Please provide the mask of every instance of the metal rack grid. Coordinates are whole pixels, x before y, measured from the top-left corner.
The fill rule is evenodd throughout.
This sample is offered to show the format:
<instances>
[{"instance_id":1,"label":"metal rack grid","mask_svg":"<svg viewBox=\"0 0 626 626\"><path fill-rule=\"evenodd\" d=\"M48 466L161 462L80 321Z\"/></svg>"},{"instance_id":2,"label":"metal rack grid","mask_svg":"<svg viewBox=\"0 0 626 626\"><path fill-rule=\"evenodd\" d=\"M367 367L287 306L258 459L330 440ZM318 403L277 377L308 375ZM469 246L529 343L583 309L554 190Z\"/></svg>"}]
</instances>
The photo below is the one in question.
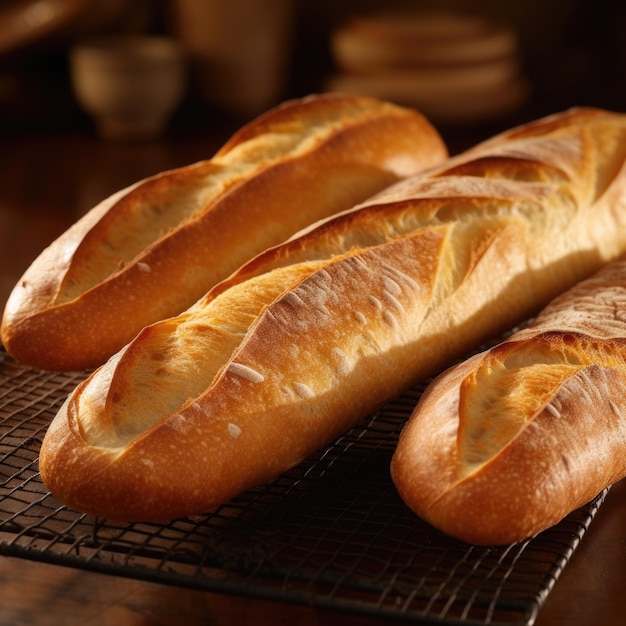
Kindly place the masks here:
<instances>
[{"instance_id":1,"label":"metal rack grid","mask_svg":"<svg viewBox=\"0 0 626 626\"><path fill-rule=\"evenodd\" d=\"M422 391L418 387L403 395L313 457L268 485L245 493L211 513L194 519L181 519L165 525L112 523L77 513L61 505L44 487L38 472L38 452L44 433L60 404L85 374L47 373L24 368L0 351L0 553L111 574L209 591L294 603L370 616L408 620L414 623L530 625L595 515L606 492L550 530L530 540L506 547L477 547L458 542L434 530L411 513L397 495L389 475L389 463L399 431Z\"/></svg>"}]
</instances>

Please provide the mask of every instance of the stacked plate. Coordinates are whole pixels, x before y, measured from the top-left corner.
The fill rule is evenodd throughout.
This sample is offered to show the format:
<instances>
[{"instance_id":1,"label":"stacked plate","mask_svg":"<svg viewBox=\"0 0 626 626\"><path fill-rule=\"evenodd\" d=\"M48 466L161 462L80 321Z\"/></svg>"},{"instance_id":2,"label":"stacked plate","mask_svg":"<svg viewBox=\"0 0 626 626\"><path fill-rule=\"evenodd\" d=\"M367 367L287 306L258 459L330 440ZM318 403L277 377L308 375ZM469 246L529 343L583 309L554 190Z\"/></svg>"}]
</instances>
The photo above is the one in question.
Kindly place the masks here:
<instances>
[{"instance_id":1,"label":"stacked plate","mask_svg":"<svg viewBox=\"0 0 626 626\"><path fill-rule=\"evenodd\" d=\"M513 29L485 18L443 13L404 12L351 18L331 34L331 49L337 70L328 80L327 89L373 96L418 108L434 121L453 123L484 121L512 113L521 106L528 96L529 84L523 76L517 36Z\"/></svg>"}]
</instances>

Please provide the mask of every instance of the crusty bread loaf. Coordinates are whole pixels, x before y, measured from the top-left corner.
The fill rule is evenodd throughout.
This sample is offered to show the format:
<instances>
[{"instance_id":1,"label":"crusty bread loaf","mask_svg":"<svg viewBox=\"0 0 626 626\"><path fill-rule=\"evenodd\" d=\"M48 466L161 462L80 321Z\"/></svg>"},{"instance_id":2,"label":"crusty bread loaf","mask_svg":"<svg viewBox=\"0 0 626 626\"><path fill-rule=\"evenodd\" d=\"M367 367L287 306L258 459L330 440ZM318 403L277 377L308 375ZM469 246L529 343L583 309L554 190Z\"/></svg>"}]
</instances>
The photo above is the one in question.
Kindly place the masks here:
<instances>
[{"instance_id":1,"label":"crusty bread loaf","mask_svg":"<svg viewBox=\"0 0 626 626\"><path fill-rule=\"evenodd\" d=\"M1 329L2 344L13 357L33 367L56 370L79 370L100 365L147 324L180 313L240 265L269 246L277 244L307 224L350 207L397 180L443 161L448 153L438 133L419 112L372 99L347 95L309 97L283 104L241 129L209 160L156 175L108 198L86 215L41 254L17 284L6 306Z\"/></svg>"},{"instance_id":2,"label":"crusty bread loaf","mask_svg":"<svg viewBox=\"0 0 626 626\"><path fill-rule=\"evenodd\" d=\"M626 474L626 315L626 256L554 300L531 325L505 341L465 361L439 376L427 389L404 430L392 462L392 475L402 497L416 513L443 531L465 541L480 544L507 544L525 539L552 526Z\"/></svg>"},{"instance_id":3,"label":"crusty bread loaf","mask_svg":"<svg viewBox=\"0 0 626 626\"><path fill-rule=\"evenodd\" d=\"M71 507L96 515L125 520L163 520L209 510L250 486L264 483L294 465L410 385L436 373L478 343L534 313L556 295L626 249L626 116L585 108L566 112L506 133L422 175L397 183L361 205L313 226L286 242L262 253L179 316L151 325L76 389L53 420L42 445L40 460L41 477L56 496Z\"/></svg>"}]
</instances>

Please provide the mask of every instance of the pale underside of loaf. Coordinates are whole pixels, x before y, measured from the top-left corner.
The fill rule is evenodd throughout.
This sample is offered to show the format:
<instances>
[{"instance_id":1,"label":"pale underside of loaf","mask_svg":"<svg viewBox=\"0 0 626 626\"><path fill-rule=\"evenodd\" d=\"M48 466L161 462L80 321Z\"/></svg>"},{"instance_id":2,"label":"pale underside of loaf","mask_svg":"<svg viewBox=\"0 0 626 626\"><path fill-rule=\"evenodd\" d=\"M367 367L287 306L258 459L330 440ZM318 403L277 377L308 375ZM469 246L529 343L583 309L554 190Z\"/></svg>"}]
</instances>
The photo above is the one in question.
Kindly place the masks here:
<instances>
[{"instance_id":1,"label":"pale underside of loaf","mask_svg":"<svg viewBox=\"0 0 626 626\"><path fill-rule=\"evenodd\" d=\"M314 226L292 239L261 254L179 316L148 327L78 388L52 423L41 450L41 473L53 493L71 506L93 514L121 519L165 519L208 511L244 489L264 482L287 470L411 384L436 373L478 343L533 314L550 299L626 249L624 191L624 116L587 109L571 111L504 135L423 174L394 185L367 202Z\"/></svg>"},{"instance_id":2,"label":"pale underside of loaf","mask_svg":"<svg viewBox=\"0 0 626 626\"><path fill-rule=\"evenodd\" d=\"M41 253L17 284L7 304L2 323L2 340L8 352L27 365L53 370L84 369L99 366L147 324L181 313L213 286L259 252L282 241L310 223L350 207L396 181L442 161L448 153L436 130L418 112L376 100L346 95L327 95L292 101L274 109L241 129L209 160L159 174L138 183L102 202Z\"/></svg>"},{"instance_id":3,"label":"pale underside of loaf","mask_svg":"<svg viewBox=\"0 0 626 626\"><path fill-rule=\"evenodd\" d=\"M445 532L472 543L505 544L526 539L550 527L626 475L626 258L622 257L554 300L529 326L506 341L441 374L429 388L405 428L392 463L392 474L402 496L415 512Z\"/></svg>"}]
</instances>

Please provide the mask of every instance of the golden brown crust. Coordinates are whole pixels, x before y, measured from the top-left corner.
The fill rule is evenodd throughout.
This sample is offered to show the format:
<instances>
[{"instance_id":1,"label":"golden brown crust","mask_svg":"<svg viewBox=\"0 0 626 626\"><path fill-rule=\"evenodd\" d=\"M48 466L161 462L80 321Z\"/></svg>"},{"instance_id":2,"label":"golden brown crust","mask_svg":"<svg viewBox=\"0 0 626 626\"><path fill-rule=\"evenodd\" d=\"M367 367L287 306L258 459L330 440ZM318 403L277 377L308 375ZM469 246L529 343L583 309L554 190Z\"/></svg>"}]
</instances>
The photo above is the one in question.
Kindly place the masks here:
<instances>
[{"instance_id":1,"label":"golden brown crust","mask_svg":"<svg viewBox=\"0 0 626 626\"><path fill-rule=\"evenodd\" d=\"M501 137L416 177L397 183L364 203L328 219L256 257L178 317L146 327L134 341L78 388L52 423L41 450L41 474L47 485L64 503L93 514L124 519L164 519L206 511L245 488L262 483L301 460L407 386L436 373L475 345L535 313L551 299L626 248L623 148L614 138L626 138L626 116L583 110L515 132L516 138ZM180 462L185 471L171 471Z\"/></svg>"},{"instance_id":2,"label":"golden brown crust","mask_svg":"<svg viewBox=\"0 0 626 626\"><path fill-rule=\"evenodd\" d=\"M482 544L504 544L520 541L546 529L626 475L626 319L620 312L626 308L626 258L621 258L554 300L529 327L513 335L510 339L454 367L437 378L426 391L403 432L392 462L392 475L402 497L415 512L441 530L467 542Z\"/></svg>"},{"instance_id":3,"label":"golden brown crust","mask_svg":"<svg viewBox=\"0 0 626 626\"><path fill-rule=\"evenodd\" d=\"M283 240L311 222L350 207L397 180L440 162L448 155L439 135L420 113L375 100L353 96L329 95L302 99L283 104L237 132L211 160L166 172L142 181L104 201L41 254L17 284L7 304L2 323L2 341L7 351L19 360L34 367L57 370L78 370L97 366L128 342L144 325L182 312L214 285L260 251Z\"/></svg>"},{"instance_id":4,"label":"golden brown crust","mask_svg":"<svg viewBox=\"0 0 626 626\"><path fill-rule=\"evenodd\" d=\"M414 266L427 267L415 257L416 246L435 263L442 238L428 234L428 241L401 239L388 244L384 258L376 250L325 263L316 273L303 272L300 280L258 316L242 342L205 391L144 434L125 442L119 420L116 431L111 425L123 417L111 404L115 395L134 394L128 399L137 411L142 401L136 394L141 387L149 397L160 392L153 370L149 378L157 387L145 390L151 354L167 349L160 333L167 321L146 329L114 362L107 363L95 377L80 387L50 426L40 457L41 474L54 492L80 510L119 519L165 519L209 510L246 488L267 481L289 468L353 424L360 416L406 386L414 374L399 361L393 362L395 349L388 354L390 370L398 367L397 376L371 389L372 356L375 343L398 344L398 325L380 320L377 336L363 321L361 285L371 285L369 309L377 310L377 303L389 298L387 284L377 278L382 271L397 281ZM106 403L96 410L111 443L99 453L80 424L91 424L86 414L99 398ZM403 316L410 317L409 306L424 309L429 294L425 291L420 301L411 294L412 285L409 281L395 297L398 311L405 306ZM361 333L345 342L345 329L350 326L363 326ZM184 489L171 478L173 466L187 483ZM139 380L133 389L126 388L131 373ZM387 266L389 257L397 259L392 272ZM199 446L203 461L189 451ZM99 439L108 438L99 431Z\"/></svg>"}]
</instances>

